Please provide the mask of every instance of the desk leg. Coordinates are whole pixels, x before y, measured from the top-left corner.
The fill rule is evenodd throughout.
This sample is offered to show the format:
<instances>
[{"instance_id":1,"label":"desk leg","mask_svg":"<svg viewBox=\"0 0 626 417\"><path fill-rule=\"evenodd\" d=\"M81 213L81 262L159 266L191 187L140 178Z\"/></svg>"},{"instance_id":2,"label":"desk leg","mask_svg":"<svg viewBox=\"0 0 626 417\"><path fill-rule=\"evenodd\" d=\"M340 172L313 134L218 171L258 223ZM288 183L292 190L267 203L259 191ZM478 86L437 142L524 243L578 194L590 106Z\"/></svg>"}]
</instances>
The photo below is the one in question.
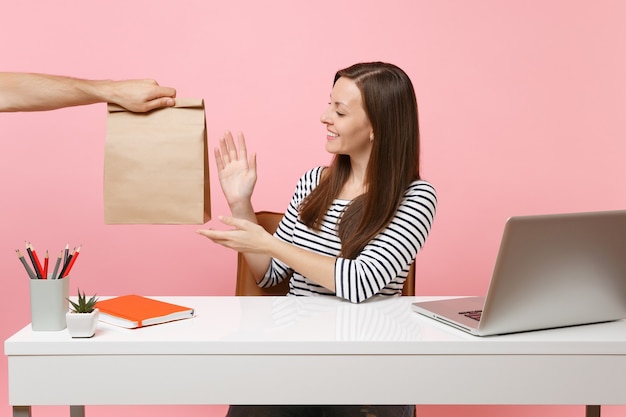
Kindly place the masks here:
<instances>
[{"instance_id":1,"label":"desk leg","mask_svg":"<svg viewBox=\"0 0 626 417\"><path fill-rule=\"evenodd\" d=\"M600 417L601 413L601 406L599 405L586 405L586 411L585 416L588 417Z\"/></svg>"},{"instance_id":2,"label":"desk leg","mask_svg":"<svg viewBox=\"0 0 626 417\"><path fill-rule=\"evenodd\" d=\"M70 406L70 417L85 417L85 411L84 406L80 405L73 405L75 406Z\"/></svg>"},{"instance_id":3,"label":"desk leg","mask_svg":"<svg viewBox=\"0 0 626 417\"><path fill-rule=\"evenodd\" d=\"M13 417L31 417L31 406L13 406Z\"/></svg>"},{"instance_id":4,"label":"desk leg","mask_svg":"<svg viewBox=\"0 0 626 417\"><path fill-rule=\"evenodd\" d=\"M13 417L32 417L31 406L13 406ZM84 406L70 406L70 417L85 417Z\"/></svg>"}]
</instances>

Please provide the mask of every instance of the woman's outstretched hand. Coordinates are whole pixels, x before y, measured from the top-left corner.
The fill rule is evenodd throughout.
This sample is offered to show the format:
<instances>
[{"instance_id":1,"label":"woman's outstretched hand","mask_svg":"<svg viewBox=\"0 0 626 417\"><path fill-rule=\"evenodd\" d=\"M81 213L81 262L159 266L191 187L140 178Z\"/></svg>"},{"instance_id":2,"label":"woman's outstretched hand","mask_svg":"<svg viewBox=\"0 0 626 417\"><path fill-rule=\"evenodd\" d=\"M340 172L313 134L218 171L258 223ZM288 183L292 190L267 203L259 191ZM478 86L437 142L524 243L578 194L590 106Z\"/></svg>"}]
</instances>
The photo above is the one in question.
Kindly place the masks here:
<instances>
[{"instance_id":1,"label":"woman's outstretched hand","mask_svg":"<svg viewBox=\"0 0 626 417\"><path fill-rule=\"evenodd\" d=\"M206 237L218 244L236 251L246 253L265 253L268 245L273 238L264 228L259 225L246 220L231 217L219 216L219 220L224 224L233 227L229 230L201 229L196 232Z\"/></svg>"}]
</instances>

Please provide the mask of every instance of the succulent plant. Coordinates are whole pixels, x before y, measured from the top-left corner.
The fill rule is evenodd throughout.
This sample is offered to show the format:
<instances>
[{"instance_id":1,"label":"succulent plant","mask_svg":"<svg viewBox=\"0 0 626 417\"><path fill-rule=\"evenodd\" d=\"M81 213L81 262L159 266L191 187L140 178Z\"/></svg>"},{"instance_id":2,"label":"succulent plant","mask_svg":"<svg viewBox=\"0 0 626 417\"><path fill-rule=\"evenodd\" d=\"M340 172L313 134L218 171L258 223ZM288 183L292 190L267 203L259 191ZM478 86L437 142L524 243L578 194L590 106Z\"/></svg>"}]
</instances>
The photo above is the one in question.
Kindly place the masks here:
<instances>
[{"instance_id":1,"label":"succulent plant","mask_svg":"<svg viewBox=\"0 0 626 417\"><path fill-rule=\"evenodd\" d=\"M74 313L89 313L93 312L95 308L95 304L97 303L98 299L95 295L88 299L85 295L84 291L81 295L80 289L78 289L78 298L77 302L68 299L68 300L72 307Z\"/></svg>"}]
</instances>

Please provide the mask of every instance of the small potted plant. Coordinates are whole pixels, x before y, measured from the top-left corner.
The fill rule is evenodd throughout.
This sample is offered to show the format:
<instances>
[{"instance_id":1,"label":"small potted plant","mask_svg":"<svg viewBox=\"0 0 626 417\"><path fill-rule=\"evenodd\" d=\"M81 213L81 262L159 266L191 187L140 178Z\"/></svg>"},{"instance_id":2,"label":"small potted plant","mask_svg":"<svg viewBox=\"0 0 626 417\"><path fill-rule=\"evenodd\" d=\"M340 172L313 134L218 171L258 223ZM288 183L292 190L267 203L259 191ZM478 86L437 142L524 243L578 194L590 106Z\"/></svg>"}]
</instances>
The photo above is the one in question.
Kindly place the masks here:
<instances>
[{"instance_id":1,"label":"small potted plant","mask_svg":"<svg viewBox=\"0 0 626 417\"><path fill-rule=\"evenodd\" d=\"M78 298L77 302L67 299L71 305L71 310L66 313L66 324L71 337L76 338L88 338L94 336L97 325L99 310L95 306L98 300L99 299L95 295L88 299L83 291L82 295L78 288Z\"/></svg>"}]
</instances>

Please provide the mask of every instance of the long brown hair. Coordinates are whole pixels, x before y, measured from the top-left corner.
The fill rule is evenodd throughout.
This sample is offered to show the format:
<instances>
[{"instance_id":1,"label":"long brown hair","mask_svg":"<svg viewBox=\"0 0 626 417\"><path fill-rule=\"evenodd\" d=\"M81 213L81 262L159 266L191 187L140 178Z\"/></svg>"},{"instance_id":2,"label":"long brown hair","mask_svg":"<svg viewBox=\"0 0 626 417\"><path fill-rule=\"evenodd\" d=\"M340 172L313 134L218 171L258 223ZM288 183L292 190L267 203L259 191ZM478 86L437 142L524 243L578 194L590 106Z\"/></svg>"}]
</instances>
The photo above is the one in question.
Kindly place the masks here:
<instances>
[{"instance_id":1,"label":"long brown hair","mask_svg":"<svg viewBox=\"0 0 626 417\"><path fill-rule=\"evenodd\" d=\"M366 175L366 192L353 200L343 213L338 228L338 234L342 244L342 257L355 258L361 251L393 218L404 193L411 182L419 179L419 133L417 104L413 86L407 74L395 65L379 62L359 63L337 72L333 84L342 76L354 81L361 92L364 108L373 129L374 139ZM351 171L350 156L338 154L334 156L330 167L325 170L319 184L300 205L300 218L308 227L319 230L324 215L345 184Z\"/></svg>"}]
</instances>

